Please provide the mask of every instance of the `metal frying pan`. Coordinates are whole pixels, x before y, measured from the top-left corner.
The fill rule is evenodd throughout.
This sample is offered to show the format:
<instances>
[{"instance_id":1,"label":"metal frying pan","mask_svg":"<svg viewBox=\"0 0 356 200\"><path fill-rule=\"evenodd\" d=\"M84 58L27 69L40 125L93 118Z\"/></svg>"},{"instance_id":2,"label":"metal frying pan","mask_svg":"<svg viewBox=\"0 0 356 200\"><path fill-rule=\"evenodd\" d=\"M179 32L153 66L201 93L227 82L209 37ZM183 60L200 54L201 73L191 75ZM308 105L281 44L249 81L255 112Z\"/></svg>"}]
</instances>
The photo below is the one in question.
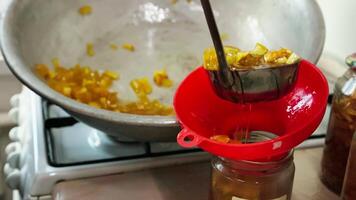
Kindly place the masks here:
<instances>
[{"instance_id":1,"label":"metal frying pan","mask_svg":"<svg viewBox=\"0 0 356 200\"><path fill-rule=\"evenodd\" d=\"M159 99L167 104L171 104L175 88L187 73L202 63L201 58L203 49L212 45L202 10L199 1L178 0L174 5L171 0L100 0L60 0L5 0L1 31L1 39L2 51L10 69L24 84L45 98L62 107L77 119L114 137L124 140L147 141L174 141L179 130L179 126L174 117L146 116L118 113L97 109L75 101L56 92L39 79L33 71L35 63L43 63L50 64L51 58L58 57L65 66L72 66L78 63L90 66L95 69L110 69L120 73L121 78L112 88L127 100L136 98L129 87L129 81L135 78L146 76L151 78L154 70L165 68L175 84L171 89L154 88L154 92L150 97ZM228 36L224 44L237 46L243 49L252 49L256 42L260 42L271 48L288 47L306 59L316 63L322 51L325 35L324 21L320 10L316 2L312 0L224 0L212 2L220 32ZM127 42L135 44L137 50L133 53L122 50L112 51L109 47L110 43L122 44ZM88 16L79 16L78 9L85 4L92 5L93 13ZM89 42L94 43L96 55L92 57L86 56L85 45Z\"/></svg>"}]
</instances>

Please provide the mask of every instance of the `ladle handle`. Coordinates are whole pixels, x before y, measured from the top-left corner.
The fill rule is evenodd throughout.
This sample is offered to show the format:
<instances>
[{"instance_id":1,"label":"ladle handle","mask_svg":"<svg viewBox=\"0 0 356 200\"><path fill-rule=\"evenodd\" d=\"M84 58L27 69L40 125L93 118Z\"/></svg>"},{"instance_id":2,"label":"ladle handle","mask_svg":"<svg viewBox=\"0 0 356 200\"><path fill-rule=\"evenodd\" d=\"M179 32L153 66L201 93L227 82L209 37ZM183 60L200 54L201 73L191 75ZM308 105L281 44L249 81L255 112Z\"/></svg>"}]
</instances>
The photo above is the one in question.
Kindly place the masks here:
<instances>
[{"instance_id":1,"label":"ladle handle","mask_svg":"<svg viewBox=\"0 0 356 200\"><path fill-rule=\"evenodd\" d=\"M203 139L192 131L186 128L183 128L179 134L177 136L177 143L181 146L187 148L195 147L199 145L202 141Z\"/></svg>"},{"instance_id":2,"label":"ladle handle","mask_svg":"<svg viewBox=\"0 0 356 200\"><path fill-rule=\"evenodd\" d=\"M225 55L222 43L218 29L211 6L210 1L208 0L201 0L201 2L204 12L209 29L211 35L217 54L218 61L220 66L221 70L228 70L228 66Z\"/></svg>"}]
</instances>

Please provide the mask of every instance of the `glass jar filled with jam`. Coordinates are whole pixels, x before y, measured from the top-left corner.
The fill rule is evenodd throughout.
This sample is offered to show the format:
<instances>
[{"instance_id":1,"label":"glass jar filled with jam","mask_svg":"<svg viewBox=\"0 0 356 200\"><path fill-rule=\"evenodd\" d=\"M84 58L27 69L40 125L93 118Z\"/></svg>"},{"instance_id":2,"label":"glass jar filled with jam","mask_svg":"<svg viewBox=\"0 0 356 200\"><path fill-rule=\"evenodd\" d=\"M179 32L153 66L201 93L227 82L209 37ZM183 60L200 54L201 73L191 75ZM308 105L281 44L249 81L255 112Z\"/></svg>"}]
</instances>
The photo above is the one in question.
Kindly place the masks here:
<instances>
[{"instance_id":1,"label":"glass jar filled with jam","mask_svg":"<svg viewBox=\"0 0 356 200\"><path fill-rule=\"evenodd\" d=\"M345 200L352 200L356 199L356 131L353 136L353 139L351 143L350 149L347 166L345 175L342 193L342 199Z\"/></svg>"},{"instance_id":2,"label":"glass jar filled with jam","mask_svg":"<svg viewBox=\"0 0 356 200\"><path fill-rule=\"evenodd\" d=\"M276 160L266 162L262 162L239 160L234 160L218 157L214 157L212 160L212 176L210 200L258 200L262 199L271 200L287 200L291 198L295 168L293 160L293 152L291 151L282 157Z\"/></svg>"},{"instance_id":3,"label":"glass jar filled with jam","mask_svg":"<svg viewBox=\"0 0 356 200\"><path fill-rule=\"evenodd\" d=\"M344 75L337 80L335 87L333 100L327 133L324 150L322 161L321 180L329 189L338 194L340 194L342 188L351 141L356 128L356 53L346 58L346 63L351 67Z\"/></svg>"}]
</instances>

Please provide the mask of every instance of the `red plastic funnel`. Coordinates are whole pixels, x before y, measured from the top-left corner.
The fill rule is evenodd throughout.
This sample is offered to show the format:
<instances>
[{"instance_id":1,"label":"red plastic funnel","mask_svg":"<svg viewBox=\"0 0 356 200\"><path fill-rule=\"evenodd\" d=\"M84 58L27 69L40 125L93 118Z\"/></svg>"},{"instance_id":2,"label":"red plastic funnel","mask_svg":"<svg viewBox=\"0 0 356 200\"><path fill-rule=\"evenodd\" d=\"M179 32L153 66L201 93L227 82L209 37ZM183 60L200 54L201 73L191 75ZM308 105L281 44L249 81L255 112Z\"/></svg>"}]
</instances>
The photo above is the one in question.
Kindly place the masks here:
<instances>
[{"instance_id":1,"label":"red plastic funnel","mask_svg":"<svg viewBox=\"0 0 356 200\"><path fill-rule=\"evenodd\" d=\"M244 105L231 103L218 97L215 93L213 89L206 70L201 67L192 72L181 84L176 93L174 100L174 106L177 117L181 124L183 129L177 136L177 142L184 147L190 147L197 146L210 153L219 156L232 159L247 160L266 160L274 158L287 152L306 139L313 133L320 123L324 115L327 103L328 93L328 85L326 80L321 71L316 66L304 60L300 64L299 74L295 87L290 93L278 100L254 103L251 112L243 109ZM250 118L249 125L250 130L255 131L264 131L279 135L274 139L258 143L248 144L227 144L216 142L210 139L211 136L221 134L228 134L234 132L237 126L244 126L248 114Z\"/></svg>"}]
</instances>

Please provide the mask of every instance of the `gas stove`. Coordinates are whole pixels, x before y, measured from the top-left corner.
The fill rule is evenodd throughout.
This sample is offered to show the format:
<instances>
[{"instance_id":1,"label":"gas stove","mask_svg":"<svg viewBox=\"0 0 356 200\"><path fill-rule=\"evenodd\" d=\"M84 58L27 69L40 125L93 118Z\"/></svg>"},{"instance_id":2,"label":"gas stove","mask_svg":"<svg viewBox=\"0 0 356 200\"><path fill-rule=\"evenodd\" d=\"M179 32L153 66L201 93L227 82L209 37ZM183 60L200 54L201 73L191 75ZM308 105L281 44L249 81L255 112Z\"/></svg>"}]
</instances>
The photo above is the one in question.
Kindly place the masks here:
<instances>
[{"instance_id":1,"label":"gas stove","mask_svg":"<svg viewBox=\"0 0 356 200\"><path fill-rule=\"evenodd\" d=\"M38 197L51 194L53 186L60 181L88 177L120 173L162 166L166 166L199 161L209 159L209 155L198 149L183 149L175 143L124 143L113 139L101 132L75 120L62 109L57 106L45 101L25 87L22 92L12 98L11 103L14 107L10 110L9 114L18 125L10 131L9 136L12 141L6 148L6 152L8 156L4 169L6 176L6 181L11 188L19 190L20 194L26 199L35 199Z\"/></svg>"},{"instance_id":2,"label":"gas stove","mask_svg":"<svg viewBox=\"0 0 356 200\"><path fill-rule=\"evenodd\" d=\"M10 131L9 136L12 142L6 147L7 161L4 167L4 171L7 183L21 199L51 199L51 193L56 183L62 181L130 172L151 168L176 165L209 160L210 155L196 148L188 149L183 149L175 143L155 143L121 142L114 139L102 132L77 121L59 107L46 101L28 89L24 87L22 91L11 99L12 108L9 114L18 125ZM312 136L297 148L319 146L323 144L326 130L328 114L327 112L322 123Z\"/></svg>"}]
</instances>

